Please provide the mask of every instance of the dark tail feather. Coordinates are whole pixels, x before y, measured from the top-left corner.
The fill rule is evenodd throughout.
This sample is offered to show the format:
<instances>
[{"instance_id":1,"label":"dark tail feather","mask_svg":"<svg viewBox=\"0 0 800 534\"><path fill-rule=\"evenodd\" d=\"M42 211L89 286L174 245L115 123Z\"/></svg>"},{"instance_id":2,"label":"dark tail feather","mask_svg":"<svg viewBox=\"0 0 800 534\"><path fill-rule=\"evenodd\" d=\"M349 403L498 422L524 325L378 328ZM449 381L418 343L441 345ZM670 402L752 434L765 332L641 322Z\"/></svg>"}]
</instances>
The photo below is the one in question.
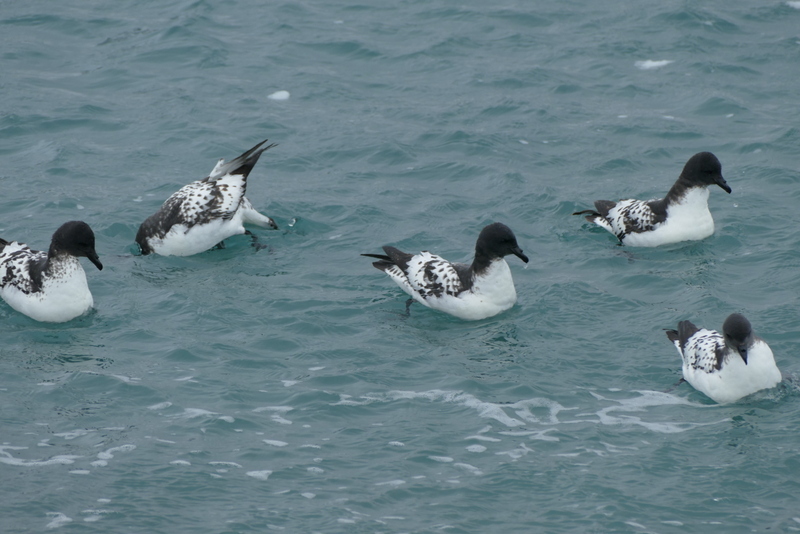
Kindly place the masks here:
<instances>
[{"instance_id":1,"label":"dark tail feather","mask_svg":"<svg viewBox=\"0 0 800 534\"><path fill-rule=\"evenodd\" d=\"M361 254L361 256L374 258L387 262L391 262L391 258L388 257L390 256L375 254Z\"/></svg>"},{"instance_id":2,"label":"dark tail feather","mask_svg":"<svg viewBox=\"0 0 800 534\"><path fill-rule=\"evenodd\" d=\"M680 339L679 334L677 330L667 329L665 329L665 332L669 340L674 343L675 341L679 341Z\"/></svg>"},{"instance_id":3,"label":"dark tail feather","mask_svg":"<svg viewBox=\"0 0 800 534\"><path fill-rule=\"evenodd\" d=\"M584 210L577 212L575 212L571 215L585 215L585 219L590 223L594 223L594 219L601 216L601 214L591 209L586 209L588 210Z\"/></svg>"},{"instance_id":4,"label":"dark tail feather","mask_svg":"<svg viewBox=\"0 0 800 534\"><path fill-rule=\"evenodd\" d=\"M379 270L384 271L389 268L395 265L389 256L376 254L361 254L361 256L374 258L382 261L374 262L373 261L372 265Z\"/></svg>"},{"instance_id":5,"label":"dark tail feather","mask_svg":"<svg viewBox=\"0 0 800 534\"><path fill-rule=\"evenodd\" d=\"M572 215L582 215L599 216L600 214L593 210L589 209L585 210L584 210L572 213Z\"/></svg>"},{"instance_id":6,"label":"dark tail feather","mask_svg":"<svg viewBox=\"0 0 800 534\"><path fill-rule=\"evenodd\" d=\"M247 177L259 159L261 154L265 151L278 145L274 143L260 149L268 140L266 139L235 159L228 163L231 167L236 166L234 170L228 172L231 174L243 175Z\"/></svg>"},{"instance_id":7,"label":"dark tail feather","mask_svg":"<svg viewBox=\"0 0 800 534\"><path fill-rule=\"evenodd\" d=\"M687 381L683 378L682 377L679 381L674 384L673 385L673 386L668 389L663 392L665 393L669 393L671 392L683 383Z\"/></svg>"},{"instance_id":8,"label":"dark tail feather","mask_svg":"<svg viewBox=\"0 0 800 534\"><path fill-rule=\"evenodd\" d=\"M207 177L204 181L207 181L228 174L242 175L246 178L249 174L257 162L261 154L265 151L277 145L273 143L265 147L262 146L269 140L264 140L239 156L228 162L224 162L212 171L212 176Z\"/></svg>"}]
</instances>

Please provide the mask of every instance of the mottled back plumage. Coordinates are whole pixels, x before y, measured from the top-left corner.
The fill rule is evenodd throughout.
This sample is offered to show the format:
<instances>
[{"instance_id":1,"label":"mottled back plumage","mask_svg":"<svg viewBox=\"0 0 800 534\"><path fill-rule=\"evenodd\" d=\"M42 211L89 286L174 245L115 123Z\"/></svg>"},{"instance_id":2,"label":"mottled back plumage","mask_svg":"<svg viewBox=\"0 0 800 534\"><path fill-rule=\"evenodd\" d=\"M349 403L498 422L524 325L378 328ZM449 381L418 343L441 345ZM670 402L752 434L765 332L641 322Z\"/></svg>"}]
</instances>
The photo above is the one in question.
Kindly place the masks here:
<instances>
[{"instance_id":1,"label":"mottled back plumage","mask_svg":"<svg viewBox=\"0 0 800 534\"><path fill-rule=\"evenodd\" d=\"M13 308L39 321L58 322L67 321L87 311L94 303L86 281L85 273L77 258L86 257L101 271L103 267L95 250L95 236L90 227L82 221L71 221L62 225L53 235L47 252L34 250L22 243L0 239L0 296Z\"/></svg>"},{"instance_id":2,"label":"mottled back plumage","mask_svg":"<svg viewBox=\"0 0 800 534\"><path fill-rule=\"evenodd\" d=\"M773 354L766 342L754 335L749 321L742 314L734 313L729 316L723 325L722 333L697 327L689 321L680 321L677 330L666 330L666 336L674 344L682 358L683 377L691 385L717 402L732 402L757 391L774 387L781 379L781 375L775 363Z\"/></svg>"},{"instance_id":3,"label":"mottled back plumage","mask_svg":"<svg viewBox=\"0 0 800 534\"><path fill-rule=\"evenodd\" d=\"M645 201L632 199L624 199L617 202L606 200L595 201L595 210L585 210L573 213L577 215L584 215L587 221L594 223L615 235L621 243L637 246L655 246L687 240L696 240L706 238L713 233L714 226L707 204L708 186L716 184L729 193L732 191L721 175L721 163L711 152L699 152L687 161L680 176L664 198Z\"/></svg>"},{"instance_id":4,"label":"mottled back plumage","mask_svg":"<svg viewBox=\"0 0 800 534\"><path fill-rule=\"evenodd\" d=\"M231 161L219 160L208 177L188 184L169 197L157 212L146 219L137 232L136 241L145 255L153 252L187 255L203 251L233 235L245 233L241 223L251 223L274 228L278 228L271 219L256 212L245 196L248 176L262 153L277 145L273 144L265 146L265 140ZM191 241L193 233L199 235L197 246L180 241ZM178 243L171 248L167 242ZM202 227L209 228L205 232ZM207 246L208 241L214 241Z\"/></svg>"},{"instance_id":5,"label":"mottled back plumage","mask_svg":"<svg viewBox=\"0 0 800 534\"><path fill-rule=\"evenodd\" d=\"M384 272L415 300L427 306L467 319L479 319L493 315L513 305L516 300L516 294L508 267L502 257L512 253L527 263L528 259L519 247L512 231L501 223L494 223L483 229L476 243L475 257L471 265L449 262L441 257L426 251L416 254L409 254L390 246L382 247L386 255L362 254L366 256L378 259L373 265Z\"/></svg>"}]
</instances>

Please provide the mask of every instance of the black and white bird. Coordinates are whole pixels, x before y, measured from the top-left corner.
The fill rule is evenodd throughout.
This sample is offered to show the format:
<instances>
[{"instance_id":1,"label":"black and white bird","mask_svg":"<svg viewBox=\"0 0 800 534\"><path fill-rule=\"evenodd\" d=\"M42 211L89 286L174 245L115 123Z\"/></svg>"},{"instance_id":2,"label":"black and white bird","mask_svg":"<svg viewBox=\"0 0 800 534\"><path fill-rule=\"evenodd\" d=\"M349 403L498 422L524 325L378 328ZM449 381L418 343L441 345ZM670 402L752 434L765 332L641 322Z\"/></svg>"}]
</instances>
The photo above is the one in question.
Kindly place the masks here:
<instances>
[{"instance_id":1,"label":"black and white bird","mask_svg":"<svg viewBox=\"0 0 800 534\"><path fill-rule=\"evenodd\" d=\"M717 185L727 192L732 193L721 173L721 165L717 157L709 152L700 152L691 157L685 165L678 179L664 198L646 201L626 199L617 202L605 200L595 201L595 209L576 212L572 215L584 215L587 221L594 223L612 233L625 245L650 247L686 241L701 240L714 234L714 221L708 208L709 186Z\"/></svg>"},{"instance_id":2,"label":"black and white bird","mask_svg":"<svg viewBox=\"0 0 800 534\"><path fill-rule=\"evenodd\" d=\"M742 314L734 313L727 318L723 325L722 334L716 331L698 328L689 321L681 321L678 325L678 330L667 330L666 335L675 345L683 360L683 378L694 387L718 403L730 403L760 390L775 387L781 380L781 373L776 365L772 351L764 340L754 335L750 322Z\"/></svg>"},{"instance_id":3,"label":"black and white bird","mask_svg":"<svg viewBox=\"0 0 800 534\"><path fill-rule=\"evenodd\" d=\"M14 241L10 242L0 239L0 297L14 309L38 321L49 322L66 322L85 313L93 306L93 298L88 286L86 276L78 258L86 256L100 271L104 268L95 250L95 235L87 223L80 221L71 221L63 224L53 235L48 252L32 250L27 245Z\"/></svg>"},{"instance_id":4,"label":"black and white bird","mask_svg":"<svg viewBox=\"0 0 800 534\"><path fill-rule=\"evenodd\" d=\"M503 223L493 223L484 228L477 239L474 259L471 265L449 262L439 256L426 251L416 254L409 254L390 246L383 246L385 255L367 254L362 255L378 259L373 265L384 272L412 297L407 303L407 309L414 300L426 306L466 320L478 320L493 316L510 308L516 303L517 296L510 269L503 257L512 253L527 264L528 258L519 247L514 233Z\"/></svg>"},{"instance_id":5,"label":"black and white bird","mask_svg":"<svg viewBox=\"0 0 800 534\"><path fill-rule=\"evenodd\" d=\"M277 229L275 222L270 218L256 211L245 195L247 178L262 153L277 145L273 144L265 146L266 139L230 162L220 159L208 177L188 184L169 197L157 212L144 221L137 232L136 239L143 254L157 253L163 255L186 256L203 252L221 243L228 237L246 233L244 223Z\"/></svg>"}]
</instances>

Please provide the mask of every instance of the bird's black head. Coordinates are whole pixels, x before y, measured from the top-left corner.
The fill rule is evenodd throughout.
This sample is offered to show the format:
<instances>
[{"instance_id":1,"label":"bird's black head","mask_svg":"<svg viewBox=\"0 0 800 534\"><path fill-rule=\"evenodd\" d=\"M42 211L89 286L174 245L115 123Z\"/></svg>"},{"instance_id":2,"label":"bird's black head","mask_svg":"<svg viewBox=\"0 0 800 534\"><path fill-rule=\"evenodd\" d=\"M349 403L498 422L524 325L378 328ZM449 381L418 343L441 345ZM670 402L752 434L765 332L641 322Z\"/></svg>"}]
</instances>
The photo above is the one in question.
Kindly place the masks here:
<instances>
[{"instance_id":1,"label":"bird's black head","mask_svg":"<svg viewBox=\"0 0 800 534\"><path fill-rule=\"evenodd\" d=\"M731 193L731 189L726 182L721 173L721 163L715 155L709 152L700 152L691 157L684 166L681 176L692 184L707 186L717 184L726 192Z\"/></svg>"},{"instance_id":2,"label":"bird's black head","mask_svg":"<svg viewBox=\"0 0 800 534\"><path fill-rule=\"evenodd\" d=\"M726 345L731 349L739 353L746 365L747 363L747 354L748 348L753 344L753 336L751 324L742 314L734 313L727 318L723 325L723 334Z\"/></svg>"},{"instance_id":3,"label":"bird's black head","mask_svg":"<svg viewBox=\"0 0 800 534\"><path fill-rule=\"evenodd\" d=\"M512 254L520 258L526 264L529 260L518 245L515 235L510 228L501 223L492 223L484 228L479 235L476 245L476 259L480 256L487 256L490 260L498 258L502 258L507 255Z\"/></svg>"},{"instance_id":4,"label":"bird's black head","mask_svg":"<svg viewBox=\"0 0 800 534\"><path fill-rule=\"evenodd\" d=\"M95 237L93 232L89 225L82 221L71 221L64 224L56 230L52 238L50 249L50 256L66 253L78 257L87 257L100 271L104 268L95 250Z\"/></svg>"}]
</instances>

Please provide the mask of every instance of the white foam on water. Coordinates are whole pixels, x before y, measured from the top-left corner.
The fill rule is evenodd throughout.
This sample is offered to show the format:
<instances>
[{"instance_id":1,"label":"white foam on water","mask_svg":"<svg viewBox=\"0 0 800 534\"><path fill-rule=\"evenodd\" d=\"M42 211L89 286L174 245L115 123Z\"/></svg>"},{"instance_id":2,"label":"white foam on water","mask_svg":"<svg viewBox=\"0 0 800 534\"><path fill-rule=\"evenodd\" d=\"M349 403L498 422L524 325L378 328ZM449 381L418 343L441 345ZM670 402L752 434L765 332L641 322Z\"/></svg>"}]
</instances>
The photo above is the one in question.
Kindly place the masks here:
<instances>
[{"instance_id":1,"label":"white foam on water","mask_svg":"<svg viewBox=\"0 0 800 534\"><path fill-rule=\"evenodd\" d=\"M639 417L630 415L611 415L618 412L628 413L635 412L644 412L647 408L656 406L675 405L689 406L695 408L706 409L707 405L691 402L684 398L667 393L656 391L645 391L635 391L641 396L625 399L608 399L594 392L590 392L597 400L615 402L619 404L600 409L595 415L599 418L599 424L610 425L638 425L657 433L669 434L684 432L695 428L727 422L731 419L726 418L710 422L698 423L681 420L674 422L648 422Z\"/></svg>"},{"instance_id":2,"label":"white foam on water","mask_svg":"<svg viewBox=\"0 0 800 534\"><path fill-rule=\"evenodd\" d=\"M176 444L177 442L170 440L163 439L150 436L146 436L146 438L155 440L156 441L162 443L172 444Z\"/></svg>"},{"instance_id":3,"label":"white foam on water","mask_svg":"<svg viewBox=\"0 0 800 534\"><path fill-rule=\"evenodd\" d=\"M470 394L459 391L435 390L421 392L407 391L391 391L386 393L368 394L359 398L362 400L354 400L348 395L340 394L340 400L332 405L357 406L367 405L378 402L391 402L399 400L409 400L422 399L434 402L454 403L475 410L479 417L493 419L509 427L518 427L530 423L555 425L561 423L558 417L559 412L576 410L577 408L568 408L555 401L544 398L535 398L523 400L512 404L497 404L483 401ZM494 438L475 436L469 439L484 439L488 441ZM513 410L517 418L507 414L505 410ZM537 409L543 409L544 413L540 415L533 412ZM557 438L541 437L549 441Z\"/></svg>"},{"instance_id":4,"label":"white foam on water","mask_svg":"<svg viewBox=\"0 0 800 534\"><path fill-rule=\"evenodd\" d=\"M302 496L308 499L312 499L316 497L316 494L309 492L304 492L299 494Z\"/></svg>"},{"instance_id":5,"label":"white foam on water","mask_svg":"<svg viewBox=\"0 0 800 534\"><path fill-rule=\"evenodd\" d=\"M273 472L270 470L262 470L258 471L250 471L246 472L246 475L257 479L266 481Z\"/></svg>"},{"instance_id":6,"label":"white foam on water","mask_svg":"<svg viewBox=\"0 0 800 534\"><path fill-rule=\"evenodd\" d=\"M465 470L474 475L478 476L484 474L481 470L476 467L469 464L457 462L453 464L454 466Z\"/></svg>"},{"instance_id":7,"label":"white foam on water","mask_svg":"<svg viewBox=\"0 0 800 534\"><path fill-rule=\"evenodd\" d=\"M534 431L520 431L516 432L510 431L502 431L498 433L502 435L517 437L523 436L533 440L557 442L561 440L557 437L545 435L549 432L556 431L555 427L542 430Z\"/></svg>"},{"instance_id":8,"label":"white foam on water","mask_svg":"<svg viewBox=\"0 0 800 534\"><path fill-rule=\"evenodd\" d=\"M132 444L127 444L119 446L110 448L105 451L97 454L98 458L106 460L114 458L114 453L119 452L129 452L136 449L136 446Z\"/></svg>"},{"instance_id":9,"label":"white foam on water","mask_svg":"<svg viewBox=\"0 0 800 534\"><path fill-rule=\"evenodd\" d=\"M400 486L406 484L406 481L398 479L394 480L392 480L383 482L375 483L375 486L390 486L395 487Z\"/></svg>"},{"instance_id":10,"label":"white foam on water","mask_svg":"<svg viewBox=\"0 0 800 534\"><path fill-rule=\"evenodd\" d=\"M46 515L54 518L44 527L47 529L52 529L61 527L73 521L71 518L62 513L58 512L48 512Z\"/></svg>"},{"instance_id":11,"label":"white foam on water","mask_svg":"<svg viewBox=\"0 0 800 534\"><path fill-rule=\"evenodd\" d=\"M81 512L84 514L90 514L83 518L83 522L95 522L102 518L103 515L111 513L109 510L99 509L88 509Z\"/></svg>"},{"instance_id":12,"label":"white foam on water","mask_svg":"<svg viewBox=\"0 0 800 534\"><path fill-rule=\"evenodd\" d=\"M405 445L403 442L397 441L392 441L388 443L388 445L396 447L405 447Z\"/></svg>"},{"instance_id":13,"label":"white foam on water","mask_svg":"<svg viewBox=\"0 0 800 534\"><path fill-rule=\"evenodd\" d=\"M91 473L91 470L77 469L75 470L70 470L69 473L72 474L83 475L87 475Z\"/></svg>"},{"instance_id":14,"label":"white foam on water","mask_svg":"<svg viewBox=\"0 0 800 534\"><path fill-rule=\"evenodd\" d=\"M25 460L13 457L11 453L6 451L23 450L27 450L29 447L19 447L4 445L0 447L0 463L8 465L30 467L53 465L68 465L74 463L76 459L84 457L79 455L57 455L45 460Z\"/></svg>"},{"instance_id":15,"label":"white foam on water","mask_svg":"<svg viewBox=\"0 0 800 534\"><path fill-rule=\"evenodd\" d=\"M290 412L293 408L289 406L265 406L263 407L258 407L251 410L256 413L267 411L283 413Z\"/></svg>"},{"instance_id":16,"label":"white foam on water","mask_svg":"<svg viewBox=\"0 0 800 534\"><path fill-rule=\"evenodd\" d=\"M488 436L476 435L472 435L474 436L469 436L464 439L471 440L469 439L474 440L492 442L498 442L502 441L501 439Z\"/></svg>"},{"instance_id":17,"label":"white foam on water","mask_svg":"<svg viewBox=\"0 0 800 534\"><path fill-rule=\"evenodd\" d=\"M674 60L645 60L641 61L636 61L634 64L635 67L641 70L652 70L656 69L661 68L674 62Z\"/></svg>"},{"instance_id":18,"label":"white foam on water","mask_svg":"<svg viewBox=\"0 0 800 534\"><path fill-rule=\"evenodd\" d=\"M183 413L171 415L167 417L173 418L184 419L191 419L199 417L209 417L219 415L218 413L202 409L196 408L186 408Z\"/></svg>"},{"instance_id":19,"label":"white foam on water","mask_svg":"<svg viewBox=\"0 0 800 534\"><path fill-rule=\"evenodd\" d=\"M272 100L276 100L280 101L287 100L290 98L290 94L288 91L284 90L280 90L271 94L266 97Z\"/></svg>"},{"instance_id":20,"label":"white foam on water","mask_svg":"<svg viewBox=\"0 0 800 534\"><path fill-rule=\"evenodd\" d=\"M184 460L174 460L169 462L171 466L172 465L187 466L191 466L191 462Z\"/></svg>"},{"instance_id":21,"label":"white foam on water","mask_svg":"<svg viewBox=\"0 0 800 534\"><path fill-rule=\"evenodd\" d=\"M235 422L235 419L231 416L221 416L217 419L224 421L225 422L231 423Z\"/></svg>"},{"instance_id":22,"label":"white foam on water","mask_svg":"<svg viewBox=\"0 0 800 534\"><path fill-rule=\"evenodd\" d=\"M507 451L503 451L495 453L497 455L504 456L502 455L509 456L512 460L516 460L526 455L531 452L535 452L524 444L520 444L517 448Z\"/></svg>"},{"instance_id":23,"label":"white foam on water","mask_svg":"<svg viewBox=\"0 0 800 534\"><path fill-rule=\"evenodd\" d=\"M239 464L235 462L221 461L211 461L207 463L209 464L207 465L217 466L224 466L229 467L242 468L242 465Z\"/></svg>"},{"instance_id":24,"label":"white foam on water","mask_svg":"<svg viewBox=\"0 0 800 534\"><path fill-rule=\"evenodd\" d=\"M136 446L131 444L121 445L123 446L114 447L110 448L97 454L98 459L89 464L95 467L103 467L108 465L108 460L115 458L114 457L114 453L121 452L129 452L136 449Z\"/></svg>"},{"instance_id":25,"label":"white foam on water","mask_svg":"<svg viewBox=\"0 0 800 534\"><path fill-rule=\"evenodd\" d=\"M95 432L94 430L81 429L77 429L69 432L57 433L53 435L62 438L66 440L70 440L86 435L90 433Z\"/></svg>"},{"instance_id":26,"label":"white foam on water","mask_svg":"<svg viewBox=\"0 0 800 534\"><path fill-rule=\"evenodd\" d=\"M434 461L445 463L454 462L453 458L444 456L428 456L428 458Z\"/></svg>"},{"instance_id":27,"label":"white foam on water","mask_svg":"<svg viewBox=\"0 0 800 534\"><path fill-rule=\"evenodd\" d=\"M168 408L172 406L172 402L166 401L165 402L159 403L149 406L148 407L149 410L160 410Z\"/></svg>"},{"instance_id":28,"label":"white foam on water","mask_svg":"<svg viewBox=\"0 0 800 534\"><path fill-rule=\"evenodd\" d=\"M470 445L466 447L466 450L470 452L479 453L485 452L487 448L485 446L476 444L474 445Z\"/></svg>"},{"instance_id":29,"label":"white foam on water","mask_svg":"<svg viewBox=\"0 0 800 534\"><path fill-rule=\"evenodd\" d=\"M281 382L283 383L284 387L290 387L295 385L299 383L301 381L293 380L282 380Z\"/></svg>"},{"instance_id":30,"label":"white foam on water","mask_svg":"<svg viewBox=\"0 0 800 534\"><path fill-rule=\"evenodd\" d=\"M307 471L311 473L319 474L324 473L324 469L314 466L312 466L307 468Z\"/></svg>"},{"instance_id":31,"label":"white foam on water","mask_svg":"<svg viewBox=\"0 0 800 534\"><path fill-rule=\"evenodd\" d=\"M272 446L279 447L284 447L288 445L288 443L283 441L264 439L266 440L261 440L265 443Z\"/></svg>"},{"instance_id":32,"label":"white foam on water","mask_svg":"<svg viewBox=\"0 0 800 534\"><path fill-rule=\"evenodd\" d=\"M142 380L141 379L141 378L125 376L123 375L118 375L112 374L110 376L119 380L126 383L134 383Z\"/></svg>"}]
</instances>

